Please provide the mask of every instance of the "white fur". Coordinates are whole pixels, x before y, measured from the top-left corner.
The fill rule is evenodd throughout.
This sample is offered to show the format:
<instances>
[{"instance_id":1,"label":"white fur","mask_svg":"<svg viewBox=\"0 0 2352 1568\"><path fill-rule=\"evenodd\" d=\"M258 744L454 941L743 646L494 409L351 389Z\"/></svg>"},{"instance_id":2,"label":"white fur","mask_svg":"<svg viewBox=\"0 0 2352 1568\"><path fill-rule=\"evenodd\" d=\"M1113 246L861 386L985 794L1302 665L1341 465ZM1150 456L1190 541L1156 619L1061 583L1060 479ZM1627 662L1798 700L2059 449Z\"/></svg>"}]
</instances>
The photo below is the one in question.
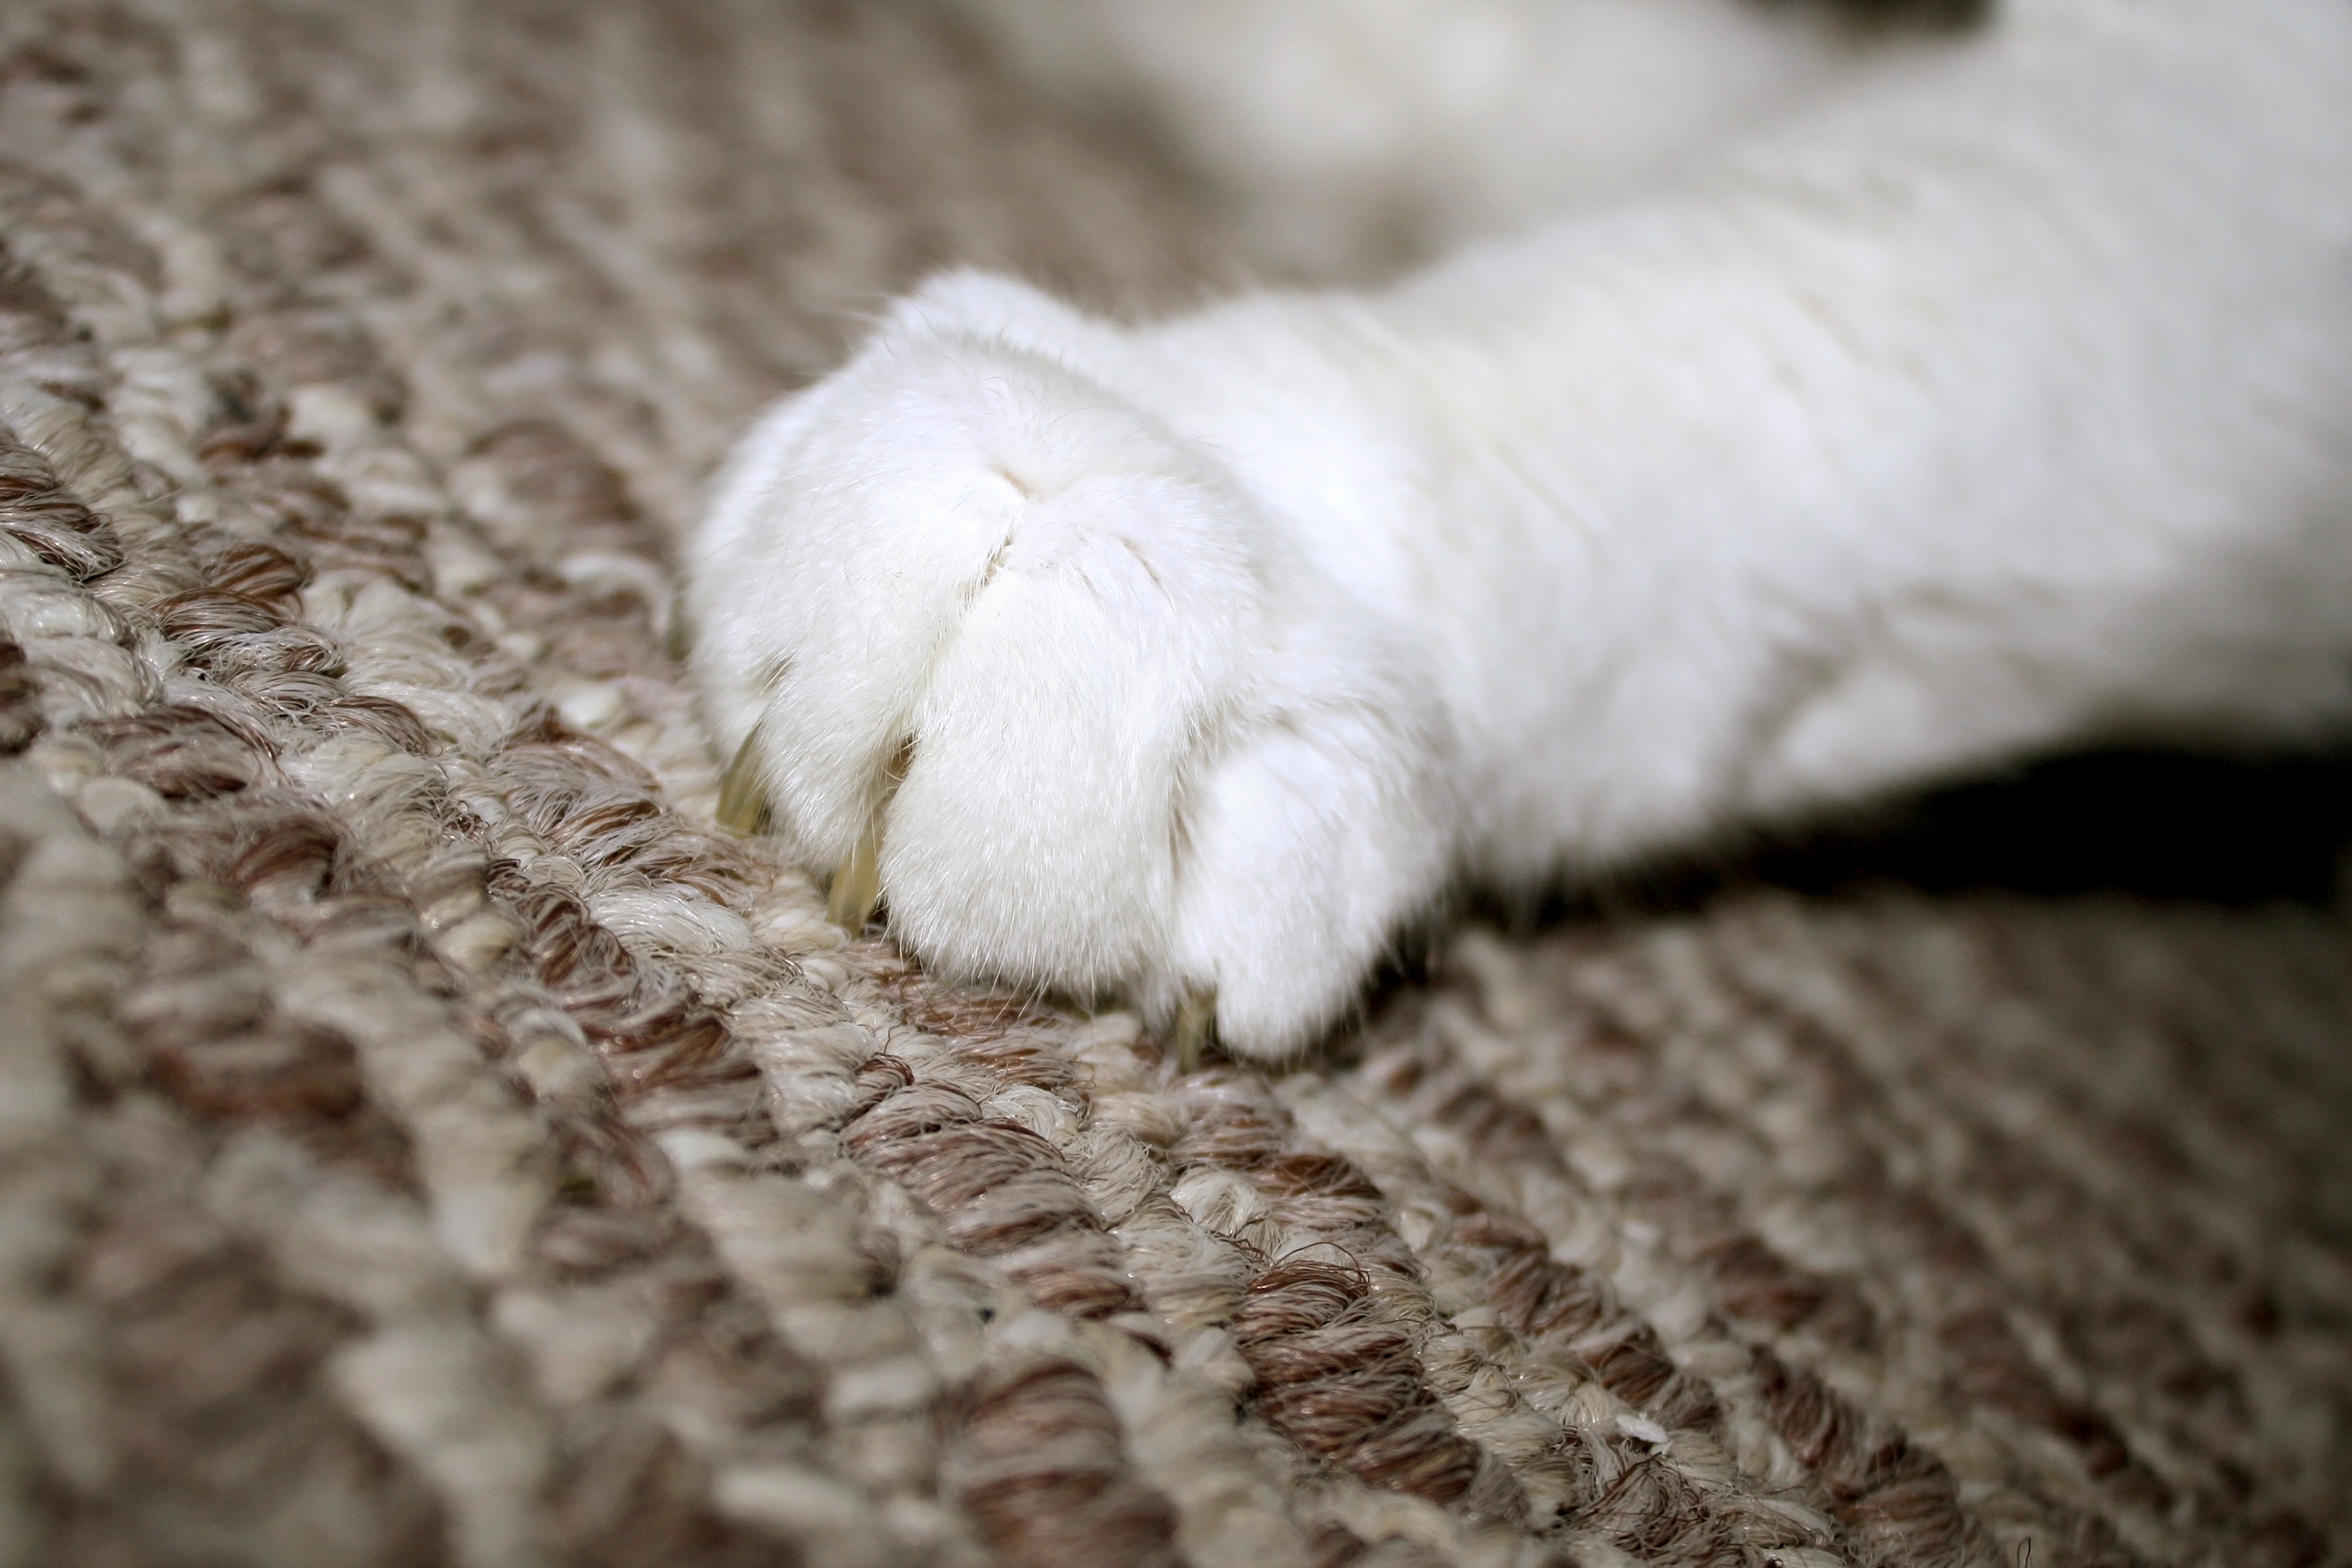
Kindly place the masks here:
<instances>
[{"instance_id":1,"label":"white fur","mask_svg":"<svg viewBox=\"0 0 2352 1568\"><path fill-rule=\"evenodd\" d=\"M813 865L838 864L887 798L882 877L894 931L947 970L1141 998L1158 1012L1210 993L1227 1045L1267 1056L1307 1041L1345 1005L1383 943L1457 872L1521 885L2062 741L2132 733L2302 739L2352 715L2352 6L2331 0L2012 0L1995 28L1962 46L1895 57L1625 195L1373 293L1259 294L1142 329L1092 321L1016 283L947 277L902 304L848 367L771 412L740 445L690 557L697 670L724 746L752 731L783 833ZM884 772L908 737L912 767L891 797Z\"/></svg>"}]
</instances>

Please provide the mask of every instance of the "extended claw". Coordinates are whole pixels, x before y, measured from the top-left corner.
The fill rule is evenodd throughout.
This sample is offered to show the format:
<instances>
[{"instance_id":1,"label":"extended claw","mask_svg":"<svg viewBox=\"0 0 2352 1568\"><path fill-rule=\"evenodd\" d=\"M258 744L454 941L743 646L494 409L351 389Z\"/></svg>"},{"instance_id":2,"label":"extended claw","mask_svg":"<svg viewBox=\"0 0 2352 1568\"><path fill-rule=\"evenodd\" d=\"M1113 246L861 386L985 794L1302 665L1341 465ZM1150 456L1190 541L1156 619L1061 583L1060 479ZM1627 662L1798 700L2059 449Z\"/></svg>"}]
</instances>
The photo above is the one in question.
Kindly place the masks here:
<instances>
[{"instance_id":1,"label":"extended claw","mask_svg":"<svg viewBox=\"0 0 2352 1568\"><path fill-rule=\"evenodd\" d=\"M835 872L828 896L828 921L853 934L862 931L880 899L879 856L887 810L911 763L915 745L911 737L902 740L877 779L868 825L845 863Z\"/></svg>"},{"instance_id":2,"label":"extended claw","mask_svg":"<svg viewBox=\"0 0 2352 1568\"><path fill-rule=\"evenodd\" d=\"M853 935L862 931L878 901L880 890L878 867L879 830L878 822L860 837L848 859L835 872L828 893L827 920Z\"/></svg>"},{"instance_id":3,"label":"extended claw","mask_svg":"<svg viewBox=\"0 0 2352 1568\"><path fill-rule=\"evenodd\" d=\"M1172 1031L1176 1069L1181 1074L1189 1074L1197 1068L1209 1048L1215 1043L1216 998L1213 990L1188 989L1177 1011Z\"/></svg>"},{"instance_id":4,"label":"extended claw","mask_svg":"<svg viewBox=\"0 0 2352 1568\"><path fill-rule=\"evenodd\" d=\"M721 826L748 836L764 833L771 826L771 809L760 773L756 749L760 732L756 725L742 743L722 777L717 819Z\"/></svg>"}]
</instances>

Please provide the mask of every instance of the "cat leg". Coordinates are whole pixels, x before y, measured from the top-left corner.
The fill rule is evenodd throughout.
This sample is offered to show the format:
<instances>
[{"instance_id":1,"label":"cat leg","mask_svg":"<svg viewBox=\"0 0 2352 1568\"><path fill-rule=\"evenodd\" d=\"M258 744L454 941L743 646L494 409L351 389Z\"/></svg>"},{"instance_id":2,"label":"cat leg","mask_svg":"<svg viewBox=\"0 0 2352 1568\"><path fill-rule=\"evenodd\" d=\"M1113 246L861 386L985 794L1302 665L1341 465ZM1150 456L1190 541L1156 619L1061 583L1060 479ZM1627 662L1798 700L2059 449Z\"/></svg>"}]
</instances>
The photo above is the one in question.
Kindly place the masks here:
<instances>
[{"instance_id":1,"label":"cat leg","mask_svg":"<svg viewBox=\"0 0 2352 1568\"><path fill-rule=\"evenodd\" d=\"M1206 999L1235 1049L1269 1055L1312 1036L1451 866L1520 887L2052 745L2124 733L2305 738L2352 717L2352 11L2297 1L2020 0L1983 47L1841 98L1646 197L1482 248L1381 293L1260 294L1139 330L1088 321L1020 286L966 276L918 294L844 371L772 413L744 442L691 553L697 671L713 721L803 860L877 885L901 940L941 968L1022 984L1135 994L1164 1016Z\"/></svg>"}]
</instances>

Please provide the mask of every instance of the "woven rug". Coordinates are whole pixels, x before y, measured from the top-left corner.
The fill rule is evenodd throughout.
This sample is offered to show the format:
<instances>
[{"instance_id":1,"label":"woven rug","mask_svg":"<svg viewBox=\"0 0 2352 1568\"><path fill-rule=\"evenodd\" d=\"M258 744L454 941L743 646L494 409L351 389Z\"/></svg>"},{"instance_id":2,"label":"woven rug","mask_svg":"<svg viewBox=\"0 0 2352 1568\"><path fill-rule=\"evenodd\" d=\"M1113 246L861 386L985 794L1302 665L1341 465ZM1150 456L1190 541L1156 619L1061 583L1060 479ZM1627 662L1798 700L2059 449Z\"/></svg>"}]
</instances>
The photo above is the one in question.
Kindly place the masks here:
<instances>
[{"instance_id":1,"label":"woven rug","mask_svg":"<svg viewBox=\"0 0 2352 1568\"><path fill-rule=\"evenodd\" d=\"M1030 110L936 18L897 4L511 0L19 0L0 13L0 1564L552 1564L1286 1568L2168 1564L2299 1568L2352 1558L2352 946L2322 908L1727 889L1681 913L1578 918L1525 938L1456 929L1426 981L1392 985L1360 1028L1294 1073L1175 1068L1138 1022L940 985L874 935L834 931L803 871L710 826L715 770L667 642L668 547L709 467L751 408L839 356L862 309L950 258L1014 267L1107 306L1165 303L1219 276L1213 226L1137 151Z\"/></svg>"}]
</instances>

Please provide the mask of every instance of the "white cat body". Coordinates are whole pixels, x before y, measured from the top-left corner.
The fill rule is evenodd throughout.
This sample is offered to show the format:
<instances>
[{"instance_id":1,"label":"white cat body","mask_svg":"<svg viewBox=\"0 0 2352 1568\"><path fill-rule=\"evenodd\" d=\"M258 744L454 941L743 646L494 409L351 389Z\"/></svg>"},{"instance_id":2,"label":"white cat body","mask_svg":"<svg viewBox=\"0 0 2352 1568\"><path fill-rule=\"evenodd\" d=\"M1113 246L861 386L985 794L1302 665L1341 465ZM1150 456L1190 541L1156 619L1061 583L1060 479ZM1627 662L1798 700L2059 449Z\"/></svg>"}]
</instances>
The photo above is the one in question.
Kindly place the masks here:
<instances>
[{"instance_id":1,"label":"white cat body","mask_svg":"<svg viewBox=\"0 0 2352 1568\"><path fill-rule=\"evenodd\" d=\"M1306 1043L1344 1006L1386 942L1457 874L1522 886L2058 742L2118 735L2299 741L2352 718L2352 6L2331 0L2015 0L1983 37L1906 56L1609 203L1471 250L1383 292L1261 293L1143 329L1091 321L1020 285L970 274L942 279L902 304L847 368L775 409L743 440L689 557L696 667L722 745L743 742L794 851L830 868L876 828L893 931L942 968L1031 984L1134 994L1158 1014L1210 996L1225 1043L1264 1056Z\"/></svg>"}]
</instances>

